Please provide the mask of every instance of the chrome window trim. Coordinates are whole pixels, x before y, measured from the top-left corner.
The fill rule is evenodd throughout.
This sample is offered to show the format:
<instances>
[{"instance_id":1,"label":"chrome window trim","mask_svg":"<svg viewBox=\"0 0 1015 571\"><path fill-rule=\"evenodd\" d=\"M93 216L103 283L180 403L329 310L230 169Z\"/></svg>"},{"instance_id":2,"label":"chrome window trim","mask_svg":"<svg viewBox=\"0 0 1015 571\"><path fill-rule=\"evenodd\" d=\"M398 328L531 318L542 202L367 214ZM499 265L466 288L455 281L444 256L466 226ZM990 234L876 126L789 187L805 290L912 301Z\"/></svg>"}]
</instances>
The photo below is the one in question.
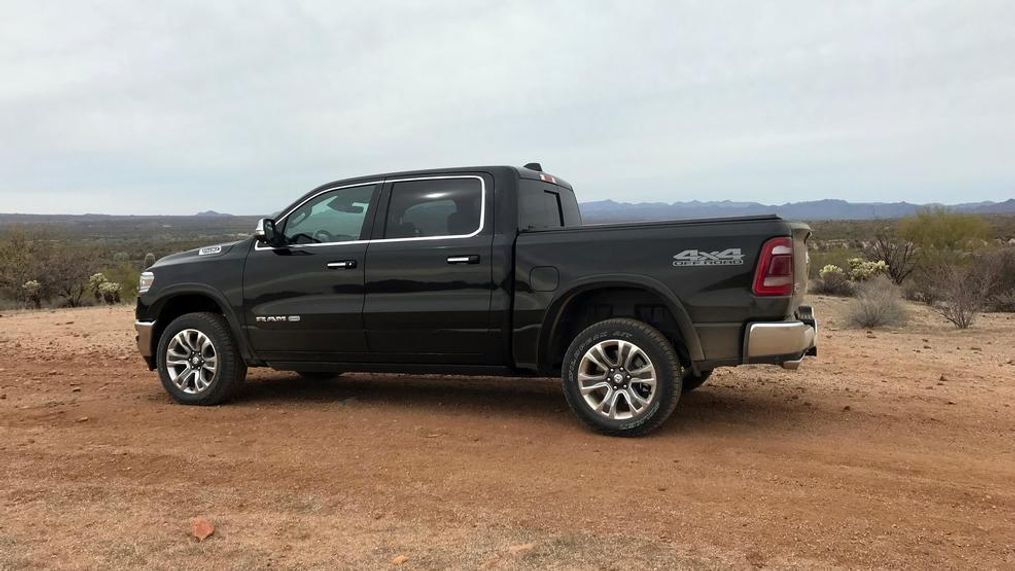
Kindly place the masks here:
<instances>
[{"instance_id":1,"label":"chrome window trim","mask_svg":"<svg viewBox=\"0 0 1015 571\"><path fill-rule=\"evenodd\" d=\"M473 179L480 181L481 194L480 217L479 226L475 231L468 234L415 237L405 238L385 238L304 244L296 244L280 247L262 246L255 238L255 251L342 245L364 244L384 242L400 242L468 238L473 237L481 233L485 227L487 192L484 177L477 175L446 175L444 176L412 177L408 178L389 179L332 187L320 191L303 200L287 211L276 220L276 224L282 221L295 211L308 202L326 193L341 189L380 185L391 183L437 180Z\"/></svg>"}]
</instances>

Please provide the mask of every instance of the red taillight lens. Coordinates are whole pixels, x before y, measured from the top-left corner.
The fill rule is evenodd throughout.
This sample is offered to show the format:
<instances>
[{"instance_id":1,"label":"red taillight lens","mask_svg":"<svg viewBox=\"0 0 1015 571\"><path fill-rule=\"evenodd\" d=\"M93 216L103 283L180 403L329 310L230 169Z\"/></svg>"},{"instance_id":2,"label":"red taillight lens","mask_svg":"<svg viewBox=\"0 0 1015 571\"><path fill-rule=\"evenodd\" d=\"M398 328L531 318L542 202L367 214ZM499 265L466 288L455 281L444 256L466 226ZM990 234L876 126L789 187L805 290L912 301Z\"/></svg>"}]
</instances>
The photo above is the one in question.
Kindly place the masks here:
<instances>
[{"instance_id":1,"label":"red taillight lens","mask_svg":"<svg viewBox=\"0 0 1015 571\"><path fill-rule=\"evenodd\" d=\"M792 239L788 237L772 238L763 244L756 270L753 286L753 293L758 296L787 296L792 294L794 286L793 267L793 248Z\"/></svg>"}]
</instances>

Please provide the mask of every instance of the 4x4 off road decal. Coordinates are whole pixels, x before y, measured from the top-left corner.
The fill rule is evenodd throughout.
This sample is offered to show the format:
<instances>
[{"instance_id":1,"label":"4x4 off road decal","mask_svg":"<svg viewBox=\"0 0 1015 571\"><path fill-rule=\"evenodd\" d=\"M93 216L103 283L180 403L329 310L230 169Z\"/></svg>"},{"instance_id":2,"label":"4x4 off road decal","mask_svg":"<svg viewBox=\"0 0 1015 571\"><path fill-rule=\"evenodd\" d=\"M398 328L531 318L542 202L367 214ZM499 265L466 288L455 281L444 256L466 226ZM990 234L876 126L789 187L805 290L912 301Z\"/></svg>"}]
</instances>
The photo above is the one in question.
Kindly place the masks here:
<instances>
[{"instance_id":1,"label":"4x4 off road decal","mask_svg":"<svg viewBox=\"0 0 1015 571\"><path fill-rule=\"evenodd\" d=\"M740 248L729 248L724 250L708 252L695 249L684 250L674 256L672 265L675 267L696 266L735 265L742 265L744 262L744 256Z\"/></svg>"}]
</instances>

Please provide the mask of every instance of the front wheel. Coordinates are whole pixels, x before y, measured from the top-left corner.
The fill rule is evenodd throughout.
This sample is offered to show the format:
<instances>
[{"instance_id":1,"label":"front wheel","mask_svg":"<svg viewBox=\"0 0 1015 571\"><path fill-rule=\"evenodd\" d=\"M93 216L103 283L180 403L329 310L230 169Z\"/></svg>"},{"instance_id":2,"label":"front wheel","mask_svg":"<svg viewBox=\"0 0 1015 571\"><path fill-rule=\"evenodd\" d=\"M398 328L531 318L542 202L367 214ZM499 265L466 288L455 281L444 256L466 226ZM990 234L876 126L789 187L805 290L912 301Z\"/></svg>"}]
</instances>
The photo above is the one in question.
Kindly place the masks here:
<instances>
[{"instance_id":1,"label":"front wheel","mask_svg":"<svg viewBox=\"0 0 1015 571\"><path fill-rule=\"evenodd\" d=\"M633 436L645 434L659 427L671 415L680 397L683 370L675 349L662 333L644 322L627 318L615 318L594 324L578 334L569 347L565 356L562 377L564 393L570 407L584 424L602 433L619 436Z\"/></svg>"},{"instance_id":2,"label":"front wheel","mask_svg":"<svg viewBox=\"0 0 1015 571\"><path fill-rule=\"evenodd\" d=\"M233 339L227 323L223 317L213 313L202 312L185 314L173 320L161 334L157 352L158 371L163 387L176 402L191 405L215 405L227 400L242 383L246 375L246 367Z\"/></svg>"}]
</instances>

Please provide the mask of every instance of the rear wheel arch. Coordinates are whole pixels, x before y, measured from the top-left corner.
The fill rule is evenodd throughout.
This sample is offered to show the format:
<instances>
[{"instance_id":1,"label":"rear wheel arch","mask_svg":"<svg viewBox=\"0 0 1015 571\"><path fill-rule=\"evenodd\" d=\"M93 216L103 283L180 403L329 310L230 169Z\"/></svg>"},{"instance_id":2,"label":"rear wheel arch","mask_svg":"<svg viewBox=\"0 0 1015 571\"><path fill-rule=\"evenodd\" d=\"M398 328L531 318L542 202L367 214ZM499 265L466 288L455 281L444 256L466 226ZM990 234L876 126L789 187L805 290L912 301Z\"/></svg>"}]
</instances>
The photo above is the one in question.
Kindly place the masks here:
<instances>
[{"instance_id":1,"label":"rear wheel arch","mask_svg":"<svg viewBox=\"0 0 1015 571\"><path fill-rule=\"evenodd\" d=\"M679 299L667 291L663 285L643 276L626 276L614 278L599 277L590 278L587 283L576 285L555 299L548 309L541 331L539 349L539 365L542 370L555 372L563 360L563 355L575 335L592 323L613 317L631 317L645 322L660 330L678 348L681 358L689 364L703 359L700 343L688 313ZM608 307L607 314L603 314L603 307Z\"/></svg>"}]
</instances>

